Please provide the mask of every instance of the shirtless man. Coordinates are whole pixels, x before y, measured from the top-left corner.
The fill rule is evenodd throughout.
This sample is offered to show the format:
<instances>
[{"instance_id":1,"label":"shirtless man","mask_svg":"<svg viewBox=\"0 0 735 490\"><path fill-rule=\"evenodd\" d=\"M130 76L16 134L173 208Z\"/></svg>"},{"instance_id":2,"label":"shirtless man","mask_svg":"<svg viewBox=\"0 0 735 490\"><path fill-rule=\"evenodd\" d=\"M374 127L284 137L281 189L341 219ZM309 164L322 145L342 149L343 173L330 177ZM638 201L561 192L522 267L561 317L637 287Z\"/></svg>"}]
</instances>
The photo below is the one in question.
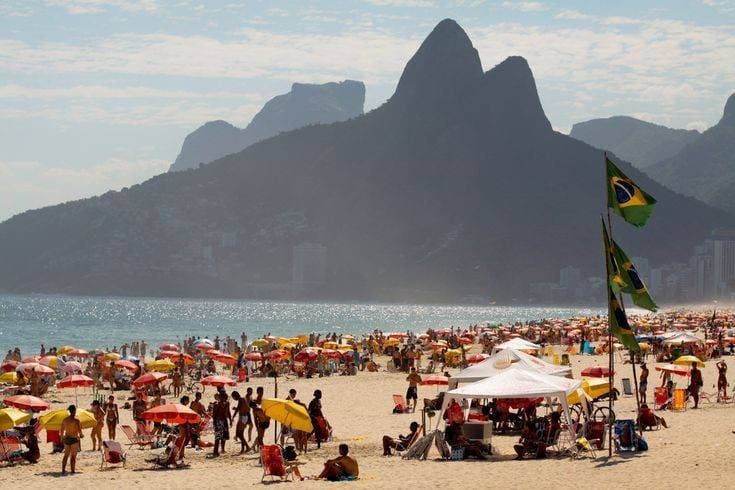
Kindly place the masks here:
<instances>
[{"instance_id":1,"label":"shirtless man","mask_svg":"<svg viewBox=\"0 0 735 490\"><path fill-rule=\"evenodd\" d=\"M252 413L245 425L248 431L248 436L247 440L250 441L252 440L252 430L254 425ZM252 407L253 403L252 402L253 391L252 387L248 387L246 391L245 398L248 404L248 407Z\"/></svg>"},{"instance_id":2,"label":"shirtless man","mask_svg":"<svg viewBox=\"0 0 735 490\"><path fill-rule=\"evenodd\" d=\"M325 479L331 481L335 481L355 479L359 476L359 469L357 461L348 455L349 449L347 444L339 444L339 452L340 456L336 458L325 461L323 472L316 477L319 479Z\"/></svg>"},{"instance_id":3,"label":"shirtless man","mask_svg":"<svg viewBox=\"0 0 735 490\"><path fill-rule=\"evenodd\" d=\"M70 405L68 409L70 415L62 421L59 435L64 445L64 453L62 461L62 475L66 475L66 462L70 460L71 474L75 473L76 461L76 456L80 448L80 442L83 435L80 421L76 417L76 405Z\"/></svg>"},{"instance_id":4,"label":"shirtless man","mask_svg":"<svg viewBox=\"0 0 735 490\"><path fill-rule=\"evenodd\" d=\"M643 404L647 403L647 390L649 371L645 363L641 363L640 368L641 366L641 371L639 385L640 403Z\"/></svg>"},{"instance_id":5,"label":"shirtless man","mask_svg":"<svg viewBox=\"0 0 735 490\"><path fill-rule=\"evenodd\" d=\"M717 385L718 389L718 402L722 400L727 400L727 389L728 385L727 378L727 365L724 360L720 360L716 365L718 372L718 381Z\"/></svg>"},{"instance_id":6,"label":"shirtless man","mask_svg":"<svg viewBox=\"0 0 735 490\"><path fill-rule=\"evenodd\" d=\"M102 441L101 434L103 426L104 426L105 412L102 408L99 400L93 400L91 406L92 404L92 410L96 421L96 425L94 426L91 433L92 446L92 451L102 450Z\"/></svg>"},{"instance_id":7,"label":"shirtless man","mask_svg":"<svg viewBox=\"0 0 735 490\"><path fill-rule=\"evenodd\" d=\"M230 409L227 395L224 390L215 395L215 402L212 415L215 437L214 446L212 456L216 457L225 452L225 442L230 438L229 434L230 418Z\"/></svg>"},{"instance_id":8,"label":"shirtless man","mask_svg":"<svg viewBox=\"0 0 735 490\"><path fill-rule=\"evenodd\" d=\"M416 368L412 366L410 373L406 379L410 383L406 393L406 401L409 406L413 398L413 412L415 412L418 397L417 390L417 386L422 380L421 376L416 372Z\"/></svg>"},{"instance_id":9,"label":"shirtless man","mask_svg":"<svg viewBox=\"0 0 735 490\"><path fill-rule=\"evenodd\" d=\"M233 391L231 396L235 400L237 404L232 411L231 422L237 417L237 422L235 432L235 441L240 440L241 444L241 449L240 454L242 454L250 451L250 448L244 436L244 431L246 423L249 422L250 416L250 408L248 400L245 398L240 396L239 392Z\"/></svg>"}]
</instances>

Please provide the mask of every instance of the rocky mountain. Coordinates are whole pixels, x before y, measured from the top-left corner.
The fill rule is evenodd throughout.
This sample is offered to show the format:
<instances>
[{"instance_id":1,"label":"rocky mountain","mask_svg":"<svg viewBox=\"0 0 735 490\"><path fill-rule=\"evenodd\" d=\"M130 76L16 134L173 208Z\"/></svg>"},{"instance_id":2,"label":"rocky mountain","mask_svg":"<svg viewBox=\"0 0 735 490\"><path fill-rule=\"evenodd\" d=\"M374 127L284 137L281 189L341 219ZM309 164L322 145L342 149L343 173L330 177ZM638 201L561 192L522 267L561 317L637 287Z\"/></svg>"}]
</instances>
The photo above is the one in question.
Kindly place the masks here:
<instances>
[{"instance_id":1,"label":"rocky mountain","mask_svg":"<svg viewBox=\"0 0 735 490\"><path fill-rule=\"evenodd\" d=\"M727 100L722 117L718 123L704 132L700 137L687 145L674 156L646 169L650 176L667 186L686 195L695 197L716 207L735 213L735 92Z\"/></svg>"},{"instance_id":2,"label":"rocky mountain","mask_svg":"<svg viewBox=\"0 0 735 490\"><path fill-rule=\"evenodd\" d=\"M571 131L570 136L600 149L611 151L621 158L632 163L636 168L645 169L660 161L671 157L680 151L683 147L697 139L701 134L695 130L674 129L626 116L615 116L608 118L595 119L574 124Z\"/></svg>"},{"instance_id":3,"label":"rocky mountain","mask_svg":"<svg viewBox=\"0 0 735 490\"><path fill-rule=\"evenodd\" d=\"M588 274L603 275L599 214L605 209L603 152L553 130L541 106L532 73L525 59L513 55L485 73L470 39L456 22L446 19L437 25L407 64L393 96L384 105L360 117L329 125L309 126L268 139L195 170L163 174L119 192L24 213L0 224L0 291L185 296L288 297L396 301L456 301L470 296L505 301L527 297L529 282L556 280L560 268L572 263ZM614 237L633 255L644 255L656 263L688 258L692 247L715 227L733 222L727 214L664 188L621 160L618 165L660 202L644 230L617 223Z\"/></svg>"},{"instance_id":4,"label":"rocky mountain","mask_svg":"<svg viewBox=\"0 0 735 490\"><path fill-rule=\"evenodd\" d=\"M347 80L338 83L312 84L293 83L290 93L277 96L268 101L243 130L221 120L208 122L187 136L184 141L181 151L169 171L178 171L197 167L202 163L208 163L229 154L236 153L256 142L276 135L280 133L300 128L312 124L327 124L357 117L363 113L365 96L365 87L362 82Z\"/></svg>"}]
</instances>

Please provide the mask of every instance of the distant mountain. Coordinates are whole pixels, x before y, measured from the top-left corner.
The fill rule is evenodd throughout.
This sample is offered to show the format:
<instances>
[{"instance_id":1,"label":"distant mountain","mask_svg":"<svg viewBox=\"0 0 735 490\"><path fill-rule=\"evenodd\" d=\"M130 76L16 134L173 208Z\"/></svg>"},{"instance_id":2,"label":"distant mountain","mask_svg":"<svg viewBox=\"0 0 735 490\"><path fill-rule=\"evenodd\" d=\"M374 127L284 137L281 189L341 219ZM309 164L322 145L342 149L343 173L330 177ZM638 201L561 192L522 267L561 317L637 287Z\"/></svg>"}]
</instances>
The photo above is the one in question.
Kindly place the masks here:
<instances>
[{"instance_id":1,"label":"distant mountain","mask_svg":"<svg viewBox=\"0 0 735 490\"><path fill-rule=\"evenodd\" d=\"M0 226L0 291L183 296L287 297L395 301L455 301L472 296L506 302L527 296L529 282L557 280L559 268L573 263L587 274L602 275L599 215L604 209L604 164L602 151L553 130L544 113L527 60L513 56L484 73L476 50L458 23L448 19L438 24L407 64L394 94L384 105L360 117L329 125L309 126L268 139L195 170L163 174L125 190L17 215ZM614 235L630 254L646 256L653 264L688 259L692 247L718 226L729 226L734 221L727 214L666 189L621 160L618 165L659 201L648 225L642 230L618 222ZM307 277L313 284L298 289Z\"/></svg>"},{"instance_id":2,"label":"distant mountain","mask_svg":"<svg viewBox=\"0 0 735 490\"><path fill-rule=\"evenodd\" d=\"M283 132L300 128L312 124L326 124L346 120L361 115L364 109L365 87L362 82L347 80L339 83L311 84L294 83L290 92L273 98L266 103L245 129L240 129L222 120L207 122L186 137L180 153L169 171L176 171L199 167L199 163L208 163L229 154L238 152L258 141L269 138Z\"/></svg>"},{"instance_id":3,"label":"distant mountain","mask_svg":"<svg viewBox=\"0 0 735 490\"><path fill-rule=\"evenodd\" d=\"M674 129L625 116L615 116L610 118L596 119L574 124L570 136L600 149L611 151L619 157L630 162L638 168L644 169L660 161L673 156L677 153L686 145L697 139L701 134L695 130Z\"/></svg>"},{"instance_id":4,"label":"distant mountain","mask_svg":"<svg viewBox=\"0 0 735 490\"><path fill-rule=\"evenodd\" d=\"M727 100L722 117L718 123L704 132L699 138L687 145L674 156L646 169L650 176L667 186L686 195L695 197L716 207L735 213L735 92Z\"/></svg>"}]
</instances>

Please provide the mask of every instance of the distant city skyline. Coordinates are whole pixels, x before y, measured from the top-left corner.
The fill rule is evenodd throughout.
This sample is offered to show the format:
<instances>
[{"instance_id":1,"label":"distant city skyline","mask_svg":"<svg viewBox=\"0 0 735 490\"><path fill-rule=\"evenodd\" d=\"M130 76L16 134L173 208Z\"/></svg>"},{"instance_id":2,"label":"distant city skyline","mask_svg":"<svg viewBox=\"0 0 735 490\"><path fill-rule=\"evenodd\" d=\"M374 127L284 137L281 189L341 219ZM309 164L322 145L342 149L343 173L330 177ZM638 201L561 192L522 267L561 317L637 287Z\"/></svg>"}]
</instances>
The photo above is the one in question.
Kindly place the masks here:
<instances>
[{"instance_id":1,"label":"distant city skyline","mask_svg":"<svg viewBox=\"0 0 735 490\"><path fill-rule=\"evenodd\" d=\"M366 110L380 106L392 93L405 63L434 25L444 17L454 18L468 31L487 71L509 55L526 56L535 75L544 109L555 129L567 133L573 123L592 118L623 114L674 127L705 129L719 120L726 97L735 91L735 1L711 0L629 2L434 0L388 0L207 2L148 0L11 0L0 5L0 221L28 209L93 195L137 183L166 170L176 157L185 135L208 120L223 119L242 127L271 96L287 92L292 82L321 82L354 79L366 82Z\"/></svg>"}]
</instances>

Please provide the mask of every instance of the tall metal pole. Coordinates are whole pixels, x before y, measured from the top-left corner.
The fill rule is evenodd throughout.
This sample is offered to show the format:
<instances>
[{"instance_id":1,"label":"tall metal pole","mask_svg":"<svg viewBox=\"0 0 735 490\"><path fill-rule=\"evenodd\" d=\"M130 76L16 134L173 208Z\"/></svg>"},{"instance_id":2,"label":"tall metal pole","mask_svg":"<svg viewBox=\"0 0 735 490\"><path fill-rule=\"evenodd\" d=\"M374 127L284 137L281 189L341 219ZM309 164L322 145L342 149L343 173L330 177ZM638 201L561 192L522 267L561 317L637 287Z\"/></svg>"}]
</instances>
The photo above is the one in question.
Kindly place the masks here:
<instances>
[{"instance_id":1,"label":"tall metal pole","mask_svg":"<svg viewBox=\"0 0 735 490\"><path fill-rule=\"evenodd\" d=\"M610 308L608 303L608 367L609 371L608 380L609 385L608 406L610 416L613 412L614 376L613 337L611 327ZM607 201L605 206L607 211L607 215L609 238L610 241L606 244L605 251L606 254L608 250L612 250L612 228L610 208ZM612 423L608 419L608 457L612 457ZM606 268L606 292L610 287L610 280L607 268L607 261L610 260L606 255L605 260ZM605 181L606 181L605 198L606 202L608 197L610 183L607 179L607 171L605 171L606 176ZM604 151L604 165L607 169L607 155Z\"/></svg>"}]
</instances>

